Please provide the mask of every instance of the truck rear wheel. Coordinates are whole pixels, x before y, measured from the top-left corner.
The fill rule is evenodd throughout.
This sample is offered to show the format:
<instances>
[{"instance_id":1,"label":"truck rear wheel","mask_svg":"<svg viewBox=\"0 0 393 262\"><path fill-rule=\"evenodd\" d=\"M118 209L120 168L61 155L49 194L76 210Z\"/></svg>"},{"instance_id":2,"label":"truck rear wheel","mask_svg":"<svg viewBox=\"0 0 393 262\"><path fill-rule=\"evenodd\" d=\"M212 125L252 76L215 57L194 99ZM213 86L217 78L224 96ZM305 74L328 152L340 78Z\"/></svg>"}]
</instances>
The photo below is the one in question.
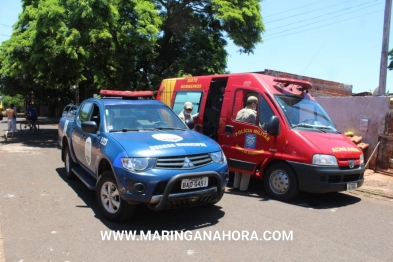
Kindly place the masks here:
<instances>
[{"instance_id":1,"label":"truck rear wheel","mask_svg":"<svg viewBox=\"0 0 393 262\"><path fill-rule=\"evenodd\" d=\"M267 169L264 175L264 185L267 192L271 197L281 201L286 201L291 199L296 196L299 191L298 185L297 178L293 171L287 164L282 163L274 164Z\"/></svg>"},{"instance_id":2,"label":"truck rear wheel","mask_svg":"<svg viewBox=\"0 0 393 262\"><path fill-rule=\"evenodd\" d=\"M64 162L66 173L66 177L69 179L74 179L76 177L74 173L73 174L72 169L76 164L73 160L70 154L70 152L69 147L66 147L64 153Z\"/></svg>"},{"instance_id":3,"label":"truck rear wheel","mask_svg":"<svg viewBox=\"0 0 393 262\"><path fill-rule=\"evenodd\" d=\"M96 199L100 209L106 218L112 221L117 222L124 222L130 219L135 214L136 206L130 205L121 198L117 183L113 175L112 171L105 171L99 178L97 183L96 194Z\"/></svg>"}]
</instances>

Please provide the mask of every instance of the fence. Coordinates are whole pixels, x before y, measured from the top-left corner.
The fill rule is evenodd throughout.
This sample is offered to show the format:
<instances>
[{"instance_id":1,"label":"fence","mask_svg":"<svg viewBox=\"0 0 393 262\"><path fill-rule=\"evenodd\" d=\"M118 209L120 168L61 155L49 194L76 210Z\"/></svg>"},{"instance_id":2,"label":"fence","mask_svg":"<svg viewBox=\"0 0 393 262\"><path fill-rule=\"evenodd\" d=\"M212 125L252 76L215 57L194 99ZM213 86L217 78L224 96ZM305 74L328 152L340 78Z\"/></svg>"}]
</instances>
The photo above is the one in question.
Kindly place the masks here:
<instances>
[{"instance_id":1,"label":"fence","mask_svg":"<svg viewBox=\"0 0 393 262\"><path fill-rule=\"evenodd\" d=\"M376 164L374 170L376 172L385 174L393 176L393 136L381 135L378 136L378 141L380 142L379 146L377 150L376 160Z\"/></svg>"}]
</instances>

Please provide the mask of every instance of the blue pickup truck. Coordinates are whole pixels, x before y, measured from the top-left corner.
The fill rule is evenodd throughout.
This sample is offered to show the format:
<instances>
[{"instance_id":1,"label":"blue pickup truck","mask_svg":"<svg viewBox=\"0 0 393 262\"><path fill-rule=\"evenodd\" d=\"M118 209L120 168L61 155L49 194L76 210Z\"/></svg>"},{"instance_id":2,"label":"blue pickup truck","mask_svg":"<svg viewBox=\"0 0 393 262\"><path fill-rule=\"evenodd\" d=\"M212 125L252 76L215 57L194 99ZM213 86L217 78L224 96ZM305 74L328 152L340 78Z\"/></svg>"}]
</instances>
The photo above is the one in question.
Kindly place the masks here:
<instances>
[{"instance_id":1,"label":"blue pickup truck","mask_svg":"<svg viewBox=\"0 0 393 262\"><path fill-rule=\"evenodd\" d=\"M61 158L65 164L66 177L70 179L77 177L90 189L95 191L96 199L101 211L109 220L120 222L129 220L135 212L137 204L144 204L154 210L180 208L217 203L222 197L228 180L229 174L226 158L220 146L213 140L199 133L192 130L184 123L178 117L171 109L161 102L146 98L146 92L113 91L103 90L100 98L89 98L82 102L73 118L66 116L61 118L58 129L59 141L61 149Z\"/></svg>"}]
</instances>

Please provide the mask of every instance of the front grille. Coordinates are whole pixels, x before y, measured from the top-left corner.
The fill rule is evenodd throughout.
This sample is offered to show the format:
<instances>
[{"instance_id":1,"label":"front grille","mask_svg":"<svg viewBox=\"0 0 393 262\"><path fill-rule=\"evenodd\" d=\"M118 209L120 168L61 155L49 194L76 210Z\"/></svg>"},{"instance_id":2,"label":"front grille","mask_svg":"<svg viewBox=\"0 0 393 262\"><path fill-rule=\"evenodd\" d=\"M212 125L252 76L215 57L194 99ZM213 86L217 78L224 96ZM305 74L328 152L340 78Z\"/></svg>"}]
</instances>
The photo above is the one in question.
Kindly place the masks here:
<instances>
[{"instance_id":1,"label":"front grille","mask_svg":"<svg viewBox=\"0 0 393 262\"><path fill-rule=\"evenodd\" d=\"M360 163L360 159L359 158L355 159L347 158L338 158L337 161L338 161L338 165L341 171L342 170L346 170L359 168ZM354 161L354 165L351 169L349 166L349 161Z\"/></svg>"},{"instance_id":2,"label":"front grille","mask_svg":"<svg viewBox=\"0 0 393 262\"><path fill-rule=\"evenodd\" d=\"M156 168L175 169L190 169L203 166L208 164L212 162L212 159L211 159L209 154L200 154L198 155L183 156L175 157L162 157L158 158L156 164Z\"/></svg>"},{"instance_id":3,"label":"front grille","mask_svg":"<svg viewBox=\"0 0 393 262\"><path fill-rule=\"evenodd\" d=\"M216 196L209 195L211 196L204 196L200 197L197 199L193 198L189 198L174 200L169 200L167 201L165 207L162 209L174 209L185 208L200 205L204 205L209 203L213 203L217 201L217 196L215 195Z\"/></svg>"},{"instance_id":4,"label":"front grille","mask_svg":"<svg viewBox=\"0 0 393 262\"><path fill-rule=\"evenodd\" d=\"M357 181L362 178L362 175L360 174L351 174L347 175L330 175L328 178L328 182L331 183L349 182Z\"/></svg>"}]
</instances>

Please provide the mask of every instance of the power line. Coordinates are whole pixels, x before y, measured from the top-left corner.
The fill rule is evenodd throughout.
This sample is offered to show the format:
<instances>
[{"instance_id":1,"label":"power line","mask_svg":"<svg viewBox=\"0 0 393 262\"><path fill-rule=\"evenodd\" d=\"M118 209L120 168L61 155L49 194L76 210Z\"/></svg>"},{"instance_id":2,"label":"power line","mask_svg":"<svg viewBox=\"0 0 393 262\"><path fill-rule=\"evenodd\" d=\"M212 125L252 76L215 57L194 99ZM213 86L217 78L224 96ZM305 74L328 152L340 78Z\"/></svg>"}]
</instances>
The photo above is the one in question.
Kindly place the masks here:
<instances>
[{"instance_id":1,"label":"power line","mask_svg":"<svg viewBox=\"0 0 393 262\"><path fill-rule=\"evenodd\" d=\"M337 4L333 4L335 5L332 5L317 9L311 11L305 12L298 14L297 14L290 16L285 17L271 21L268 21L264 23L266 24L271 23L279 21L298 16L303 15L317 11L321 10L325 10L327 8L335 6L336 8ZM380 1L378 0L373 0L375 1L371 1L357 5L358 6L360 6L371 2ZM356 0L352 0L348 1L340 3L341 4L345 4L347 2L358 1Z\"/></svg>"},{"instance_id":2,"label":"power line","mask_svg":"<svg viewBox=\"0 0 393 262\"><path fill-rule=\"evenodd\" d=\"M294 34L311 30L316 29L330 25L334 24L339 23L353 19L365 16L378 12L382 11L384 10L376 10L378 11L368 13L368 14L358 16L354 17L339 21L328 24L322 25L317 27L309 28L304 30L298 31L283 35L275 37L269 38L269 35L267 39L264 39L264 41L269 40L286 36ZM273 34L274 35L289 31L292 31L290 30L286 30L281 32Z\"/></svg>"},{"instance_id":3,"label":"power line","mask_svg":"<svg viewBox=\"0 0 393 262\"><path fill-rule=\"evenodd\" d=\"M268 39L264 38L263 41L265 41L277 38L283 37L297 33L303 32L311 30L316 29L330 25L343 22L349 20L360 17L375 13L380 11L382 10L378 10L373 12L369 12L366 14L346 19L331 23L303 30L299 31L274 37L269 38L270 36L284 33L290 31L294 30L295 29L290 29L282 31L272 34L265 36ZM312 19L316 18L314 17L312 18L292 23L290 24L293 24L306 21ZM363 9L365 8L361 8L352 12L347 12L341 15L347 15L345 14L352 13ZM324 19L316 22L317 23L329 20L329 18L328 19ZM227 47L236 46L235 44L229 44L231 45L227 45ZM308 26L309 25L304 25L297 28ZM375 3L377 4L370 5L373 6L378 4L380 3ZM334 17L330 17L331 18L338 17L336 16L332 16ZM357 6L363 5L365 3L358 5ZM322 15L318 17L325 16L323 15ZM280 27L275 27L277 28L272 28L275 29ZM368 7L364 7L366 8L370 7L369 5ZM348 1L346 2L350 2L352 1ZM371 2L366 2L369 3Z\"/></svg>"},{"instance_id":4,"label":"power line","mask_svg":"<svg viewBox=\"0 0 393 262\"><path fill-rule=\"evenodd\" d=\"M277 29L279 28L288 26L314 19L329 15L339 12L341 12L352 8L352 7L350 8L342 9L342 10L324 14L310 18L288 24L268 29L271 30ZM380 5L382 3L375 3L377 4L370 5L350 12L348 12L334 16L329 17L329 18L317 21L316 22L316 23L328 20L332 18L338 17L344 15L345 15L359 11L364 9L369 8L376 5Z\"/></svg>"},{"instance_id":5,"label":"power line","mask_svg":"<svg viewBox=\"0 0 393 262\"><path fill-rule=\"evenodd\" d=\"M0 23L0 25L1 25L12 28L13 27L5 24Z\"/></svg>"},{"instance_id":6,"label":"power line","mask_svg":"<svg viewBox=\"0 0 393 262\"><path fill-rule=\"evenodd\" d=\"M8 37L11 37L8 35L0 34L0 35Z\"/></svg>"},{"instance_id":7,"label":"power line","mask_svg":"<svg viewBox=\"0 0 393 262\"><path fill-rule=\"evenodd\" d=\"M309 66L319 53L322 49L326 42L325 42L314 56L310 61L303 71L302 71L301 75L303 75L303 74Z\"/></svg>"},{"instance_id":8,"label":"power line","mask_svg":"<svg viewBox=\"0 0 393 262\"><path fill-rule=\"evenodd\" d=\"M313 5L321 2L325 2L325 0L321 0L323 1L319 1L311 4L305 5L295 8L294 8L290 10L285 11L270 15L265 17L266 18L274 16L285 13L295 10L305 7Z\"/></svg>"}]
</instances>

